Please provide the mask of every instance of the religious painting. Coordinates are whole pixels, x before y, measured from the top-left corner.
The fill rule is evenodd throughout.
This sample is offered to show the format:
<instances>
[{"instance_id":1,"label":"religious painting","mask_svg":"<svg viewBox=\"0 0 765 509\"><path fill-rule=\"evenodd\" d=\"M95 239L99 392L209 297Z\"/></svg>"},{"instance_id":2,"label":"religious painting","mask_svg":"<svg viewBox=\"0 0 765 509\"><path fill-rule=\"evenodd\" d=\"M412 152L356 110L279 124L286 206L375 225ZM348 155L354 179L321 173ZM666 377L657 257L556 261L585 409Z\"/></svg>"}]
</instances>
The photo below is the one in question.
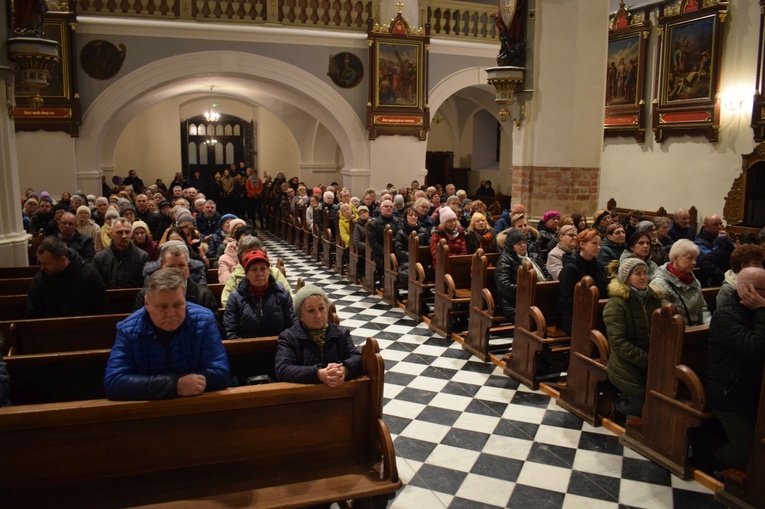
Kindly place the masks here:
<instances>
[{"instance_id":1,"label":"religious painting","mask_svg":"<svg viewBox=\"0 0 765 509\"><path fill-rule=\"evenodd\" d=\"M664 52L663 89L664 95L663 99L665 103L693 100L709 100L711 92L710 84L712 80L712 56L714 48L715 28L715 16L708 16L703 18L690 21L667 25L666 43Z\"/></svg>"},{"instance_id":2,"label":"religious painting","mask_svg":"<svg viewBox=\"0 0 765 509\"><path fill-rule=\"evenodd\" d=\"M358 85L363 80L364 70L361 60L354 54L347 52L343 52L336 55L330 55L329 60L328 75L336 86L343 88L352 88Z\"/></svg>"},{"instance_id":3,"label":"religious painting","mask_svg":"<svg viewBox=\"0 0 765 509\"><path fill-rule=\"evenodd\" d=\"M417 71L418 53L421 45L415 44L392 42L385 42L379 41L378 46L376 65L377 71L376 96L375 105L383 105L407 107L420 107L419 100L422 94L418 87Z\"/></svg>"},{"instance_id":4,"label":"religious painting","mask_svg":"<svg viewBox=\"0 0 765 509\"><path fill-rule=\"evenodd\" d=\"M420 140L425 141L429 127L430 117L427 102L427 74L429 35L429 26L417 29L410 28L400 12L392 21L390 26L375 24L372 19L368 19L369 66L370 72L367 112L367 124L369 139L373 140L382 135L406 135L417 136Z\"/></svg>"},{"instance_id":5,"label":"religious painting","mask_svg":"<svg viewBox=\"0 0 765 509\"><path fill-rule=\"evenodd\" d=\"M663 6L659 20L660 25L657 64L658 85L654 93L653 127L656 141L663 141L666 136L686 134L704 136L711 142L717 141L719 128L719 88L723 38L723 25L727 12L727 2L709 0L702 3L694 0L679 0L674 3Z\"/></svg>"},{"instance_id":6,"label":"religious painting","mask_svg":"<svg viewBox=\"0 0 765 509\"><path fill-rule=\"evenodd\" d=\"M604 124L604 136L632 136L640 143L644 142L646 129L645 98L645 86L647 42L651 26L645 9L636 13L628 11L622 2L616 14L611 17L609 27L609 39L606 66L606 90Z\"/></svg>"},{"instance_id":7,"label":"religious painting","mask_svg":"<svg viewBox=\"0 0 765 509\"><path fill-rule=\"evenodd\" d=\"M121 69L126 56L127 50L126 46L120 42L119 49L109 41L99 39L88 42L81 51L80 56L80 62L83 69L90 77L99 80L105 80L113 78Z\"/></svg>"}]
</instances>

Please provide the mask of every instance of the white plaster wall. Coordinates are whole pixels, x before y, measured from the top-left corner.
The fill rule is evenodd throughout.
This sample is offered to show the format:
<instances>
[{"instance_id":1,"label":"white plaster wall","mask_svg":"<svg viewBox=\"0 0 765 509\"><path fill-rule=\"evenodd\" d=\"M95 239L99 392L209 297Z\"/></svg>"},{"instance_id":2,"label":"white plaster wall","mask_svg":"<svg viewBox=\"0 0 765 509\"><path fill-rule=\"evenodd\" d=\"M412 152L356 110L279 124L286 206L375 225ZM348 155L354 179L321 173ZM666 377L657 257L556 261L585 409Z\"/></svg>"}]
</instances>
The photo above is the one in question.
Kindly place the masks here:
<instances>
[{"instance_id":1,"label":"white plaster wall","mask_svg":"<svg viewBox=\"0 0 765 509\"><path fill-rule=\"evenodd\" d=\"M734 180L740 173L741 155L750 153L755 145L750 124L756 71L759 10L757 2L731 2L726 24L721 77L721 90L723 102L732 97L743 100L742 109L736 113L721 108L721 125L718 143L710 143L703 137L673 137L660 144L655 142L650 128L642 145L629 138L606 138L603 153L599 204L604 205L609 198L614 197L620 206L653 209L663 206L670 212L678 208L696 205L700 217L713 213L722 215L725 198ZM649 48L648 97L652 97L654 68L653 61L656 51L656 34L654 29L651 35Z\"/></svg>"},{"instance_id":2,"label":"white plaster wall","mask_svg":"<svg viewBox=\"0 0 765 509\"><path fill-rule=\"evenodd\" d=\"M76 164L75 139L63 132L52 132L37 131L33 132L16 132L16 146L17 152L20 192L30 187L34 188L37 192L48 191L54 199L58 199L63 192L76 190L76 178L75 174Z\"/></svg>"},{"instance_id":3,"label":"white plaster wall","mask_svg":"<svg viewBox=\"0 0 765 509\"><path fill-rule=\"evenodd\" d=\"M371 152L371 164L370 187L377 189L383 189L389 182L395 185L408 185L415 179L422 183L425 173L425 152L426 144L414 136L381 136L370 142Z\"/></svg>"},{"instance_id":4,"label":"white plaster wall","mask_svg":"<svg viewBox=\"0 0 765 509\"><path fill-rule=\"evenodd\" d=\"M297 176L308 183L314 180L308 175L301 175L299 168L300 163L297 144L292 134L283 123L266 109L261 107L258 122L258 162L259 170L275 176L280 171L284 173L287 178Z\"/></svg>"},{"instance_id":5,"label":"white plaster wall","mask_svg":"<svg viewBox=\"0 0 765 509\"><path fill-rule=\"evenodd\" d=\"M135 117L126 127L119 138L115 148L114 159L114 170L116 175L125 177L130 170L135 170L146 184L153 183L157 178L161 178L166 182L170 182L176 171L181 171L180 120L180 107L183 97L176 97L161 102L148 108Z\"/></svg>"}]
</instances>

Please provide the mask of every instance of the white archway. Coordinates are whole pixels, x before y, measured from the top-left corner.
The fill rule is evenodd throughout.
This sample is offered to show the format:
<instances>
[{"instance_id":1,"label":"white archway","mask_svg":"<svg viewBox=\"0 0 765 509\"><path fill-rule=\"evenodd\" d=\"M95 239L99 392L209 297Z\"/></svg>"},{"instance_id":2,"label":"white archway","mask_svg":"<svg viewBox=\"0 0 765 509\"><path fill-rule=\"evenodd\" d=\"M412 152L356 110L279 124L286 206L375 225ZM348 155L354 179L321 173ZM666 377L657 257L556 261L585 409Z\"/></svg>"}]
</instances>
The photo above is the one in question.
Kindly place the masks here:
<instances>
[{"instance_id":1,"label":"white archway","mask_svg":"<svg viewBox=\"0 0 765 509\"><path fill-rule=\"evenodd\" d=\"M193 93L209 93L210 78L226 79L226 95L253 104L253 88L263 97L272 97L289 104L294 104L324 126L336 140L342 151L346 170L368 169L370 165L369 146L364 126L350 104L338 93L318 78L291 64L254 54L230 51L218 52L197 52L180 55L152 62L126 75L102 92L84 114L83 124L77 144L79 175L90 174L112 168L114 150L118 139L127 124L141 111L170 97Z\"/></svg>"}]
</instances>

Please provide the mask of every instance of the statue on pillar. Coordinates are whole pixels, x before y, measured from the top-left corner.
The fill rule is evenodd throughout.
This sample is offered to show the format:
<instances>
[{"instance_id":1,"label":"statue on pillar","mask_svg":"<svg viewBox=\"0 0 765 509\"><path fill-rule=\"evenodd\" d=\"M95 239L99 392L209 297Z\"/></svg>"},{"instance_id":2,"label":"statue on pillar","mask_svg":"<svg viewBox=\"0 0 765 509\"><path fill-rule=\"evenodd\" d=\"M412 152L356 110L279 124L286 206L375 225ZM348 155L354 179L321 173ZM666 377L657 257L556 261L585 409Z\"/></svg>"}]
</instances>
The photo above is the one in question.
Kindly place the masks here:
<instances>
[{"instance_id":1,"label":"statue on pillar","mask_svg":"<svg viewBox=\"0 0 765 509\"><path fill-rule=\"evenodd\" d=\"M47 5L45 0L14 0L14 35L21 36L44 37L44 17L47 10Z\"/></svg>"},{"instance_id":2,"label":"statue on pillar","mask_svg":"<svg viewBox=\"0 0 765 509\"><path fill-rule=\"evenodd\" d=\"M501 46L497 59L497 65L501 67L510 66L525 67L526 57L526 32L527 0L498 0L498 12L492 15L499 35Z\"/></svg>"}]
</instances>

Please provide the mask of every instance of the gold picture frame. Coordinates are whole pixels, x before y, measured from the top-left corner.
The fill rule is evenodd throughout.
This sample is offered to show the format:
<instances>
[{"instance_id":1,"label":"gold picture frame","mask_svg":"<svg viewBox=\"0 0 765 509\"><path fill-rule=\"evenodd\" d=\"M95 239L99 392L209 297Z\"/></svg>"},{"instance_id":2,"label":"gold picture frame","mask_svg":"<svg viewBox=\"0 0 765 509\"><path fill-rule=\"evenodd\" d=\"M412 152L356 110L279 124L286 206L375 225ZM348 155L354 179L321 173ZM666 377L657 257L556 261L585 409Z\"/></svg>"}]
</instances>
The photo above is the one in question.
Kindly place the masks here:
<instances>
[{"instance_id":1,"label":"gold picture frame","mask_svg":"<svg viewBox=\"0 0 765 509\"><path fill-rule=\"evenodd\" d=\"M429 28L412 30L400 13L392 21L390 27L386 25L381 26L369 21L368 34L370 73L367 115L367 124L369 139L373 140L382 135L400 135L417 136L420 140L425 141L429 127L429 110L427 102L427 68L429 37Z\"/></svg>"}]
</instances>

